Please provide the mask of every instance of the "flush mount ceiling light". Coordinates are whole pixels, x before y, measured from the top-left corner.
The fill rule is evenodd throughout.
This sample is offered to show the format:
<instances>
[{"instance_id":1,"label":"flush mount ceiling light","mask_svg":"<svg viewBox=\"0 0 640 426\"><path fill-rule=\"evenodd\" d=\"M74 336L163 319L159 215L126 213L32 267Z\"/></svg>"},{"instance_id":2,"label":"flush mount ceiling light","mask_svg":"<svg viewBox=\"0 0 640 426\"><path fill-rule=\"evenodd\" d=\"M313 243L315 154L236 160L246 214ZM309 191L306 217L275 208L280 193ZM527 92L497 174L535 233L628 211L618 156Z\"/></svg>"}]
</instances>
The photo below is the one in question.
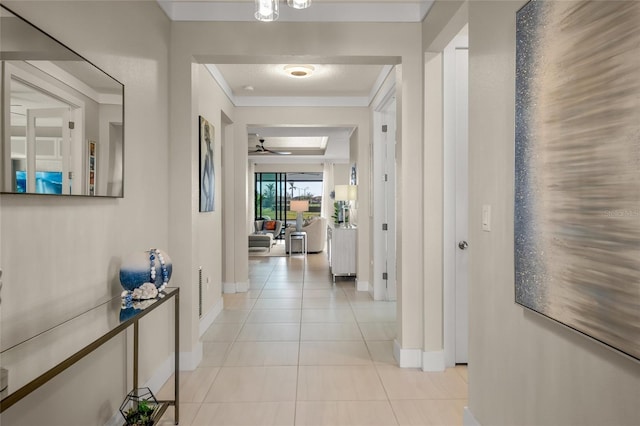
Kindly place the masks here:
<instances>
[{"instance_id":1,"label":"flush mount ceiling light","mask_svg":"<svg viewBox=\"0 0 640 426\"><path fill-rule=\"evenodd\" d=\"M297 65L288 65L284 66L285 73L292 77L299 78L305 78L311 76L314 71L315 71L315 67L311 65L305 64L299 64Z\"/></svg>"},{"instance_id":2,"label":"flush mount ceiling light","mask_svg":"<svg viewBox=\"0 0 640 426\"><path fill-rule=\"evenodd\" d=\"M297 9L303 9L308 8L311 4L311 0L287 0L287 4L291 7Z\"/></svg>"},{"instance_id":3,"label":"flush mount ceiling light","mask_svg":"<svg viewBox=\"0 0 640 426\"><path fill-rule=\"evenodd\" d=\"M279 0L255 0L255 13L254 15L257 20L265 22L269 22L277 20L279 13Z\"/></svg>"},{"instance_id":4,"label":"flush mount ceiling light","mask_svg":"<svg viewBox=\"0 0 640 426\"><path fill-rule=\"evenodd\" d=\"M279 15L279 0L255 0L255 13L254 15L257 20L265 22L269 22L277 20ZM287 4L292 8L297 9L307 9L311 4L312 0L287 0Z\"/></svg>"}]
</instances>

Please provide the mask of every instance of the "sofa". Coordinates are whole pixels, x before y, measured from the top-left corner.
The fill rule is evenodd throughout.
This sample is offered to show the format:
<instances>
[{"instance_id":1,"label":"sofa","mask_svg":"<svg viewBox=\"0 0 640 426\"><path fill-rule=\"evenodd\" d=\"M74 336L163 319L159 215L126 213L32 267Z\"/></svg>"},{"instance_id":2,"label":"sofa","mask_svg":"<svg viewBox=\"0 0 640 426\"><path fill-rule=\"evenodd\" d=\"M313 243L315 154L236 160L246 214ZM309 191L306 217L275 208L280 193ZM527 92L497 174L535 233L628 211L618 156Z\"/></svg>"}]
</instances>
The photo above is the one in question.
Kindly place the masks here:
<instances>
[{"instance_id":1,"label":"sofa","mask_svg":"<svg viewBox=\"0 0 640 426\"><path fill-rule=\"evenodd\" d=\"M274 239L280 235L282 227L283 222L279 220L266 220L260 219L254 221L254 233L261 234L267 233L271 234Z\"/></svg>"},{"instance_id":2,"label":"sofa","mask_svg":"<svg viewBox=\"0 0 640 426\"><path fill-rule=\"evenodd\" d=\"M313 217L301 229L307 233L307 247L308 253L318 253L323 251L325 247L327 232L327 222L325 218L321 217ZM295 226L285 228L285 247L286 253L289 253L289 240L288 235L296 230ZM301 241L295 239L292 243L293 253L302 251Z\"/></svg>"},{"instance_id":3,"label":"sofa","mask_svg":"<svg viewBox=\"0 0 640 426\"><path fill-rule=\"evenodd\" d=\"M273 236L269 233L265 233L263 234L253 234L249 235L248 242L248 248L267 248L269 252L273 244Z\"/></svg>"}]
</instances>

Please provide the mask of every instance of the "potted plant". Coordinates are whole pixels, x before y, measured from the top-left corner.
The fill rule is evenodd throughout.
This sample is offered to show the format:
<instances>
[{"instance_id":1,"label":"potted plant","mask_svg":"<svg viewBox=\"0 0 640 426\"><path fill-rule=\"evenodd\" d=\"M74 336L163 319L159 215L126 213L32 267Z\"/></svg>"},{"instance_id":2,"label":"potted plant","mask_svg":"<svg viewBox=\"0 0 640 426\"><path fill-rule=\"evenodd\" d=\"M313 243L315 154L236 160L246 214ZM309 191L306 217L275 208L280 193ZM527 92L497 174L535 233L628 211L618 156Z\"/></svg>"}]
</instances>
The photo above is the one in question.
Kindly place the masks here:
<instances>
[{"instance_id":1,"label":"potted plant","mask_svg":"<svg viewBox=\"0 0 640 426\"><path fill-rule=\"evenodd\" d=\"M334 201L334 213L332 216L333 219L335 224L338 224L343 222L342 213L342 209L341 202L336 201L335 203Z\"/></svg>"},{"instance_id":2,"label":"potted plant","mask_svg":"<svg viewBox=\"0 0 640 426\"><path fill-rule=\"evenodd\" d=\"M120 411L126 422L126 426L152 426L154 423L154 415L159 406L158 402L149 388L140 388L134 390L127 395L120 408Z\"/></svg>"}]
</instances>

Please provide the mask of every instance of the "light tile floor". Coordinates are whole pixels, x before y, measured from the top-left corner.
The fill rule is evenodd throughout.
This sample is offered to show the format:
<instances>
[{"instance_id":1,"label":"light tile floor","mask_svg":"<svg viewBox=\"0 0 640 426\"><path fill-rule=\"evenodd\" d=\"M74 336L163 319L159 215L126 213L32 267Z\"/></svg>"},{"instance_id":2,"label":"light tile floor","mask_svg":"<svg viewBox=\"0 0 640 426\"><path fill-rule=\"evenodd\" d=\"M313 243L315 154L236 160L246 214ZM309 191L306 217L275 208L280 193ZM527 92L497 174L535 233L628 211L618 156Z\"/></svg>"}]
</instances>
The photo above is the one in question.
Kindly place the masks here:
<instances>
[{"instance_id":1,"label":"light tile floor","mask_svg":"<svg viewBox=\"0 0 640 426\"><path fill-rule=\"evenodd\" d=\"M414 425L460 425L467 396L467 367L457 367L441 373L425 373L419 369L398 369L393 356L393 341L396 333L395 302L374 302L367 293L357 292L353 280L340 279L333 285L324 253L301 257L250 257L250 292L224 295L224 310L203 336L204 358L199 368L192 372L180 372L180 426L224 426L309 425L319 426ZM172 377L158 394L160 399L170 399L174 393ZM169 409L159 425L173 425L173 410Z\"/></svg>"}]
</instances>

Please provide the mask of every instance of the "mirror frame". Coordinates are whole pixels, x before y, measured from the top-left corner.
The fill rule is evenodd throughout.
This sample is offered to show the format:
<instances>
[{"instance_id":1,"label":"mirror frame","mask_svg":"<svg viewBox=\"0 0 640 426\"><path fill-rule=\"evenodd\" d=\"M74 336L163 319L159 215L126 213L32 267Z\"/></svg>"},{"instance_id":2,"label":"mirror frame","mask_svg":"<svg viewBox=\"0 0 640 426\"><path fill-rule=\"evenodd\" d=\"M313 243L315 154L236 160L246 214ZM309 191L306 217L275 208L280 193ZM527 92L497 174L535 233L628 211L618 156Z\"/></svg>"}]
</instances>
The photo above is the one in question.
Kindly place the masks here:
<instances>
[{"instance_id":1,"label":"mirror frame","mask_svg":"<svg viewBox=\"0 0 640 426\"><path fill-rule=\"evenodd\" d=\"M120 169L120 182L107 178L102 194L90 193L90 163L94 163L94 171L96 178L100 168L109 168L108 161L101 161L96 157L90 158L91 143L96 148L95 142L98 138L87 136L85 130L87 121L82 110L81 134L75 138L82 145L77 149L83 153L79 161L82 172L79 193L53 194L34 192L26 192L8 191L10 183L6 181L11 172L3 171L0 175L0 194L64 196L103 198L124 198L125 172L125 90L124 84L78 53L3 4L0 4L0 13L7 12L14 16L35 31L63 49L96 72L112 81L119 86L119 94L107 95L120 97L121 110L115 112L122 118L117 122L105 122L108 126L114 123L121 124L121 133L117 132L121 140L116 147L109 147L106 149L116 149L122 152L114 155ZM10 115L10 83L5 80L12 78L14 74L6 69L16 68L11 62L23 62L28 64L29 58L12 58L7 56L0 45L0 101L2 106L0 116L0 171L7 167L12 170L10 124L7 119ZM91 99L93 99L80 90L41 69L36 67L51 78ZM109 187L115 183L120 186L118 193L111 196ZM98 119L94 132L97 136L100 132L100 120ZM118 105L115 103L104 103L108 105ZM108 170L106 176L113 174ZM49 91L36 87L44 92ZM65 177L62 182L68 182ZM41 61L50 61L46 59Z\"/></svg>"}]
</instances>

